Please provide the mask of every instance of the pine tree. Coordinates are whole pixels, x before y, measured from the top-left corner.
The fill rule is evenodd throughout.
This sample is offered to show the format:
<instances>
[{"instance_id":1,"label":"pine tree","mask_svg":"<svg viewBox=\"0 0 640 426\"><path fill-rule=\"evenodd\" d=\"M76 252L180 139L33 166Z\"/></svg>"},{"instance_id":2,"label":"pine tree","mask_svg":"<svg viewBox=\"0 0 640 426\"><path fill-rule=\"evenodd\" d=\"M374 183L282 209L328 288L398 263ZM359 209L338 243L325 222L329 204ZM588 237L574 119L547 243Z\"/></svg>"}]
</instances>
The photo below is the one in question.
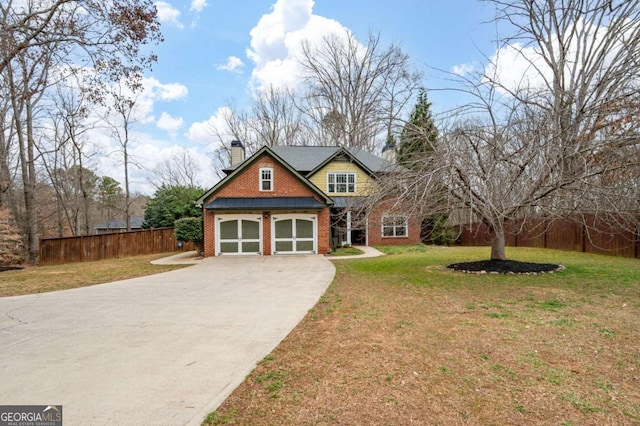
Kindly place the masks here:
<instances>
[{"instance_id":1,"label":"pine tree","mask_svg":"<svg viewBox=\"0 0 640 426\"><path fill-rule=\"evenodd\" d=\"M400 135L400 143L397 155L397 162L404 167L417 171L425 169L425 163L429 162L428 157L434 152L438 139L438 131L435 125L430 109L432 104L428 102L426 90L422 89L419 93L416 104ZM441 245L449 245L454 242L457 234L448 224L448 213L441 211L437 213L423 218L421 232L423 241ZM437 189L431 192L437 201L445 205L446 186L443 184L433 187Z\"/></svg>"},{"instance_id":2,"label":"pine tree","mask_svg":"<svg viewBox=\"0 0 640 426\"><path fill-rule=\"evenodd\" d=\"M430 109L431 105L428 101L426 91L423 89L419 92L416 104L410 116L409 120L405 125L400 135L400 145L398 149L397 158L398 163L408 168L415 168L422 156L427 155L433 151L437 141L438 135L438 131L433 120Z\"/></svg>"}]
</instances>

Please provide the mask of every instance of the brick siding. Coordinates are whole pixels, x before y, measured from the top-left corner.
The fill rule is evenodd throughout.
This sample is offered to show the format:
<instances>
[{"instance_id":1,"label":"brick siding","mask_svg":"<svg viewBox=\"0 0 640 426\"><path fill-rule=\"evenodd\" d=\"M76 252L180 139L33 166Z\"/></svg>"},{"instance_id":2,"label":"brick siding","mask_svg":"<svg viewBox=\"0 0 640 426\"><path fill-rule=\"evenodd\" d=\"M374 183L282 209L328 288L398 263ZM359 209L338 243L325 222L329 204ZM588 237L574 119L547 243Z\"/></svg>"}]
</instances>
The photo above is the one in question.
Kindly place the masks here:
<instances>
[{"instance_id":1,"label":"brick siding","mask_svg":"<svg viewBox=\"0 0 640 426\"><path fill-rule=\"evenodd\" d=\"M250 164L229 182L210 197L204 201L205 205L220 197L304 197L311 196L324 204L323 199L310 190L308 186L300 180L266 153L264 153ZM325 254L330 252L329 229L330 223L328 207L318 211L277 211L277 213L310 213L318 215L318 253ZM204 209L204 257L215 256L215 220L216 212ZM259 191L260 179L259 168L273 168L273 191ZM263 255L271 255L271 222L270 218L273 212L269 212L269 219L263 219ZM256 214L263 215L264 211L221 211L217 214Z\"/></svg>"},{"instance_id":2,"label":"brick siding","mask_svg":"<svg viewBox=\"0 0 640 426\"><path fill-rule=\"evenodd\" d=\"M408 217L408 230L407 237L386 237L382 236L382 218L387 215L394 216L403 216L402 210L397 208L391 210L392 202L382 202L371 211L368 218L368 245L398 245L417 244L421 242L421 219L414 217Z\"/></svg>"}]
</instances>

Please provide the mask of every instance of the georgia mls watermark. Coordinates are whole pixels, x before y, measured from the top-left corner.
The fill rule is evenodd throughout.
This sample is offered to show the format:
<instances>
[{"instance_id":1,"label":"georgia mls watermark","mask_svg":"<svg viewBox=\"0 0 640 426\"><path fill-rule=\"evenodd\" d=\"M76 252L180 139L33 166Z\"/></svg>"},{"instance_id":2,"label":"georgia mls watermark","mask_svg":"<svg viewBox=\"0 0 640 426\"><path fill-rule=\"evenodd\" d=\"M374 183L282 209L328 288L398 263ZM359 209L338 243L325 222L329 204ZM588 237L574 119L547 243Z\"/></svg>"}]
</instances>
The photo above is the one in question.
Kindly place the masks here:
<instances>
[{"instance_id":1,"label":"georgia mls watermark","mask_svg":"<svg viewBox=\"0 0 640 426\"><path fill-rule=\"evenodd\" d=\"M18 406L0 405L0 426L62 426L62 405L24 405Z\"/></svg>"}]
</instances>

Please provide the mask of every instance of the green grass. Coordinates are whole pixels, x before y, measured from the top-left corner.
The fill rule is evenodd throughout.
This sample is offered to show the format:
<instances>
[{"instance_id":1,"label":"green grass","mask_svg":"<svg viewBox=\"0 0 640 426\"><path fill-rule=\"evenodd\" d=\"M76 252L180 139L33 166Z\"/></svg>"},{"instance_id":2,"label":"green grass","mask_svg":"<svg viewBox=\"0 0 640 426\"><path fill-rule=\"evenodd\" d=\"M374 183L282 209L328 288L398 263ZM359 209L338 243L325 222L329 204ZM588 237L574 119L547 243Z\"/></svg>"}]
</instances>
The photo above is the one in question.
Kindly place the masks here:
<instances>
[{"instance_id":1,"label":"green grass","mask_svg":"<svg viewBox=\"0 0 640 426\"><path fill-rule=\"evenodd\" d=\"M349 256L360 255L364 253L362 250L352 247L339 247L341 248L336 248L331 251L330 256L334 256L338 257L343 256Z\"/></svg>"},{"instance_id":2,"label":"green grass","mask_svg":"<svg viewBox=\"0 0 640 426\"><path fill-rule=\"evenodd\" d=\"M407 424L429 413L429 424L640 424L640 392L634 379L640 369L640 354L632 348L640 339L637 322L640 312L640 260L633 259L529 248L507 249L507 257L521 261L564 264L566 270L548 275L476 275L453 272L444 267L450 263L485 259L490 255L488 247L439 247L419 245L398 247L376 247L388 256L337 263L335 280L312 311L216 413L218 419L233 418L233 424ZM441 409L433 411L435 400Z\"/></svg>"},{"instance_id":3,"label":"green grass","mask_svg":"<svg viewBox=\"0 0 640 426\"><path fill-rule=\"evenodd\" d=\"M422 286L439 287L458 287L463 284L473 286L491 287L513 284L555 287L559 285L566 289L577 290L589 288L589 292L584 294L593 295L593 291L600 295L618 295L637 285L640 271L640 262L636 259L554 250L527 248L507 248L507 258L520 261L563 264L567 270L550 274L543 279L536 275L504 275L500 274L484 276L451 272L444 269L447 264L465 261L487 260L490 253L489 247L446 247L419 245L413 246L379 246L375 248L389 255L381 258L366 259L348 266L356 273L375 273L394 281ZM560 309L566 300L539 300L543 307L550 309ZM608 285L613 282L615 286Z\"/></svg>"}]
</instances>

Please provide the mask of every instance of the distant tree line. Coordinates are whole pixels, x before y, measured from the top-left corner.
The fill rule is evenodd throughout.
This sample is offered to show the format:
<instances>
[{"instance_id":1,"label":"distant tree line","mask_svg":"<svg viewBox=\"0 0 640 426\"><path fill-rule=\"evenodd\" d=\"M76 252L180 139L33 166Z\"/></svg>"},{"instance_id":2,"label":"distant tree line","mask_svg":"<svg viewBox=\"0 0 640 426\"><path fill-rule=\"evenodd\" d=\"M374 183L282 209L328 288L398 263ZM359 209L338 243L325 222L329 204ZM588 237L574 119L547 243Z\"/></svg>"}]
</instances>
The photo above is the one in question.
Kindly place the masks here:
<instances>
[{"instance_id":1,"label":"distant tree line","mask_svg":"<svg viewBox=\"0 0 640 426\"><path fill-rule=\"evenodd\" d=\"M209 129L219 147L213 154L219 174L230 163L229 138L242 140L249 155L264 145L325 145L350 147L378 153L383 146L395 146L397 166L380 181L380 189L371 203L392 197L403 203L404 213L419 216L448 240L447 225L454 221L482 221L494 234L490 258L505 259L504 232L506 222L528 217L575 217L591 213L634 230L640 228L640 88L637 69L640 62L640 0L550 0L542 2L490 0L502 35L486 66L464 75L448 75L453 91L467 98L458 108L434 118L422 74L398 45L385 45L379 35L371 34L361 44L351 32L327 35L318 43L303 42L299 59L303 81L295 90L261 87L248 109L225 108L222 126ZM143 46L161 41L156 9L151 0L105 2L61 0L47 1L0 2L0 209L11 216L30 260L36 258L38 237L48 234L88 234L96 220L122 214L128 225L137 199L130 191L130 168L138 166L131 154L136 105L142 74L155 59ZM185 149L155 170L156 193L145 212L146 226L167 226L184 217L197 217L199 212L177 195L198 198L200 189L195 181L196 160ZM99 127L118 144L117 154L124 171L124 182L94 174L96 159L105 153L89 151L88 134ZM506 78L502 61L510 56L529 66L515 82Z\"/></svg>"}]
</instances>

